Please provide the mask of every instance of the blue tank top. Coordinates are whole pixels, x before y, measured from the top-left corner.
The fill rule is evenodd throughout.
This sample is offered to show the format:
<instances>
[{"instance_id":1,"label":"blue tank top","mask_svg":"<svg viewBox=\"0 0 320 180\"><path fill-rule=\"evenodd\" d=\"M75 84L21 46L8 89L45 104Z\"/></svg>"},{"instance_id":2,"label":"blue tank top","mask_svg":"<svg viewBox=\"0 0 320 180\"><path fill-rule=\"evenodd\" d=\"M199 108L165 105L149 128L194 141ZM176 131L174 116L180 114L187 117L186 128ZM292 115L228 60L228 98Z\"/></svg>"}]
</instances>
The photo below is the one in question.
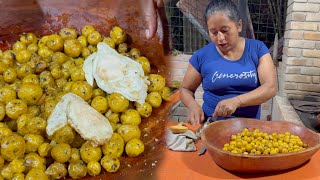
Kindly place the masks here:
<instances>
[{"instance_id":1,"label":"blue tank top","mask_svg":"<svg viewBox=\"0 0 320 180\"><path fill-rule=\"evenodd\" d=\"M204 102L202 106L204 112L207 117L212 115L219 101L250 92L260 86L257 69L260 58L269 52L268 48L261 41L249 39L245 39L245 46L244 51L240 59L233 61L226 59L217 51L216 46L212 43L209 44L195 52L189 61L192 66L202 75L202 86L204 91L203 98ZM238 117L255 118L260 120L260 105L255 106L239 107L233 115L226 118Z\"/></svg>"}]
</instances>

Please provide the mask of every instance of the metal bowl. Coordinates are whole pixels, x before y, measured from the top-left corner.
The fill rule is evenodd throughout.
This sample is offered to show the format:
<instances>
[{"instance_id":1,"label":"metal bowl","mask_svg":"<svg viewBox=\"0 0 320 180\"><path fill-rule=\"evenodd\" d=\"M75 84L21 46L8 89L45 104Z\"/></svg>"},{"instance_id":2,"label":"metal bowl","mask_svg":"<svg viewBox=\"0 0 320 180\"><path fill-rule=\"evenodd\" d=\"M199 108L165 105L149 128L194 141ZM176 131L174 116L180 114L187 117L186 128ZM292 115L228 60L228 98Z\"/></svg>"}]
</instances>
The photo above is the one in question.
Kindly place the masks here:
<instances>
[{"instance_id":1,"label":"metal bowl","mask_svg":"<svg viewBox=\"0 0 320 180\"><path fill-rule=\"evenodd\" d=\"M320 147L320 138L319 134L303 126L294 123L282 121L269 121L241 118L234 118L236 119L231 119L213 122L204 129L201 135L202 140L212 158L216 164L225 169L230 171L246 173L255 173L279 171L294 168L308 161L314 153L315 154ZM300 137L302 141L308 145L306 149L301 151L282 154L268 155L254 155L236 154L222 150L224 144L230 141L230 136L240 132L245 128L251 130L258 128L260 131L270 133L283 133L287 131Z\"/></svg>"}]
</instances>

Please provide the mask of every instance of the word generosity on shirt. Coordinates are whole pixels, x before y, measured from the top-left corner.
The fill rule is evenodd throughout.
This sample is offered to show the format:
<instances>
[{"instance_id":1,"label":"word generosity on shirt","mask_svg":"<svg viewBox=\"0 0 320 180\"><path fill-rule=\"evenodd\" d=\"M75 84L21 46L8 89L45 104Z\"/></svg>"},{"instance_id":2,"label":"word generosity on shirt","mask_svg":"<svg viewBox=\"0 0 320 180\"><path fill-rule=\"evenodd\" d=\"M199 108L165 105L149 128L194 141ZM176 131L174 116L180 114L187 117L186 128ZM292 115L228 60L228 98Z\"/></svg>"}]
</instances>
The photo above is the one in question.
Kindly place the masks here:
<instances>
[{"instance_id":1,"label":"word generosity on shirt","mask_svg":"<svg viewBox=\"0 0 320 180\"><path fill-rule=\"evenodd\" d=\"M217 71L213 74L212 79L212 83L213 83L218 79L242 79L253 78L255 79L255 83L257 83L257 75L256 71L252 70L248 72L234 73L220 73Z\"/></svg>"}]
</instances>

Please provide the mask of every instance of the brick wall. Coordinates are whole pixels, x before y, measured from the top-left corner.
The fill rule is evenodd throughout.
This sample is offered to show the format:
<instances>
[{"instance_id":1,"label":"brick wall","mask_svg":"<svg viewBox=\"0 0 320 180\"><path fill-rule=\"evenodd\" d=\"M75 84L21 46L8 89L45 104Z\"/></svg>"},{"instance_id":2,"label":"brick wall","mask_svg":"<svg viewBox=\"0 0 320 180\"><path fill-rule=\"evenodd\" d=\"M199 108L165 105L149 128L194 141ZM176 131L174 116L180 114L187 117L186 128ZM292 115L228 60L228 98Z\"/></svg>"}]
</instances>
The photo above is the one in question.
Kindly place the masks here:
<instances>
[{"instance_id":1,"label":"brick wall","mask_svg":"<svg viewBox=\"0 0 320 180\"><path fill-rule=\"evenodd\" d=\"M169 63L170 68L170 72L172 81L175 81L182 82L185 73L188 65L189 60L191 56L192 55L188 55L180 54L179 55L170 57L170 65ZM176 108L175 108L171 114L171 118L170 119L171 121L182 122L186 122L187 120L188 110L184 105L184 104L179 102L179 103ZM203 90L201 86L197 89L197 90L195 94L196 100L201 106L203 102L202 98Z\"/></svg>"},{"instance_id":2,"label":"brick wall","mask_svg":"<svg viewBox=\"0 0 320 180\"><path fill-rule=\"evenodd\" d=\"M318 101L320 101L320 0L289 0L288 5L285 36L282 65L281 75L279 80L280 86L280 96L286 97L289 99L298 99L303 100L307 96L311 96Z\"/></svg>"},{"instance_id":3,"label":"brick wall","mask_svg":"<svg viewBox=\"0 0 320 180\"><path fill-rule=\"evenodd\" d=\"M182 82L184 74L185 74L189 59L192 56L190 55L179 54L181 55L173 56L170 59L170 65L169 63L170 69L171 78L173 81L177 81ZM171 118L170 119L171 121L182 122L186 122L187 120L188 110L184 105L184 104L179 102L179 103L176 107L171 114ZM270 116L271 110L271 108L272 100L271 100L261 105L262 106L261 119L266 119L269 114ZM197 90L195 94L196 99L199 104L202 105L203 103L202 94L203 96L203 90L201 86L197 89Z\"/></svg>"}]
</instances>

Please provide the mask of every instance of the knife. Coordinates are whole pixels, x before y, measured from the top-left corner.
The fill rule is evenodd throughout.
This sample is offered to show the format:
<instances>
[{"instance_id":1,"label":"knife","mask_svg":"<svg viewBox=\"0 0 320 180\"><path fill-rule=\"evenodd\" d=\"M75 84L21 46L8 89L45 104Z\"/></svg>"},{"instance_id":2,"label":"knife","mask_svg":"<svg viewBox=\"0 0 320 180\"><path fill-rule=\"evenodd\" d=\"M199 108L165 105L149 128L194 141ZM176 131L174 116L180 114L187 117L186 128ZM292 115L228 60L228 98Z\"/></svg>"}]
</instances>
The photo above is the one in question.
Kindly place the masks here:
<instances>
[{"instance_id":1,"label":"knife","mask_svg":"<svg viewBox=\"0 0 320 180\"><path fill-rule=\"evenodd\" d=\"M216 119L215 117L209 117L206 122L199 127L196 132L196 135L198 139L201 139L201 133L204 128L205 127L211 123L217 120Z\"/></svg>"},{"instance_id":2,"label":"knife","mask_svg":"<svg viewBox=\"0 0 320 180\"><path fill-rule=\"evenodd\" d=\"M216 121L217 118L215 117L209 117L205 123L197 130L196 135L200 140L201 136L201 133L204 127L205 127L211 123L215 121ZM203 145L202 145L200 150L198 151L198 155L200 156L204 154L205 154L206 150L206 147Z\"/></svg>"}]
</instances>

